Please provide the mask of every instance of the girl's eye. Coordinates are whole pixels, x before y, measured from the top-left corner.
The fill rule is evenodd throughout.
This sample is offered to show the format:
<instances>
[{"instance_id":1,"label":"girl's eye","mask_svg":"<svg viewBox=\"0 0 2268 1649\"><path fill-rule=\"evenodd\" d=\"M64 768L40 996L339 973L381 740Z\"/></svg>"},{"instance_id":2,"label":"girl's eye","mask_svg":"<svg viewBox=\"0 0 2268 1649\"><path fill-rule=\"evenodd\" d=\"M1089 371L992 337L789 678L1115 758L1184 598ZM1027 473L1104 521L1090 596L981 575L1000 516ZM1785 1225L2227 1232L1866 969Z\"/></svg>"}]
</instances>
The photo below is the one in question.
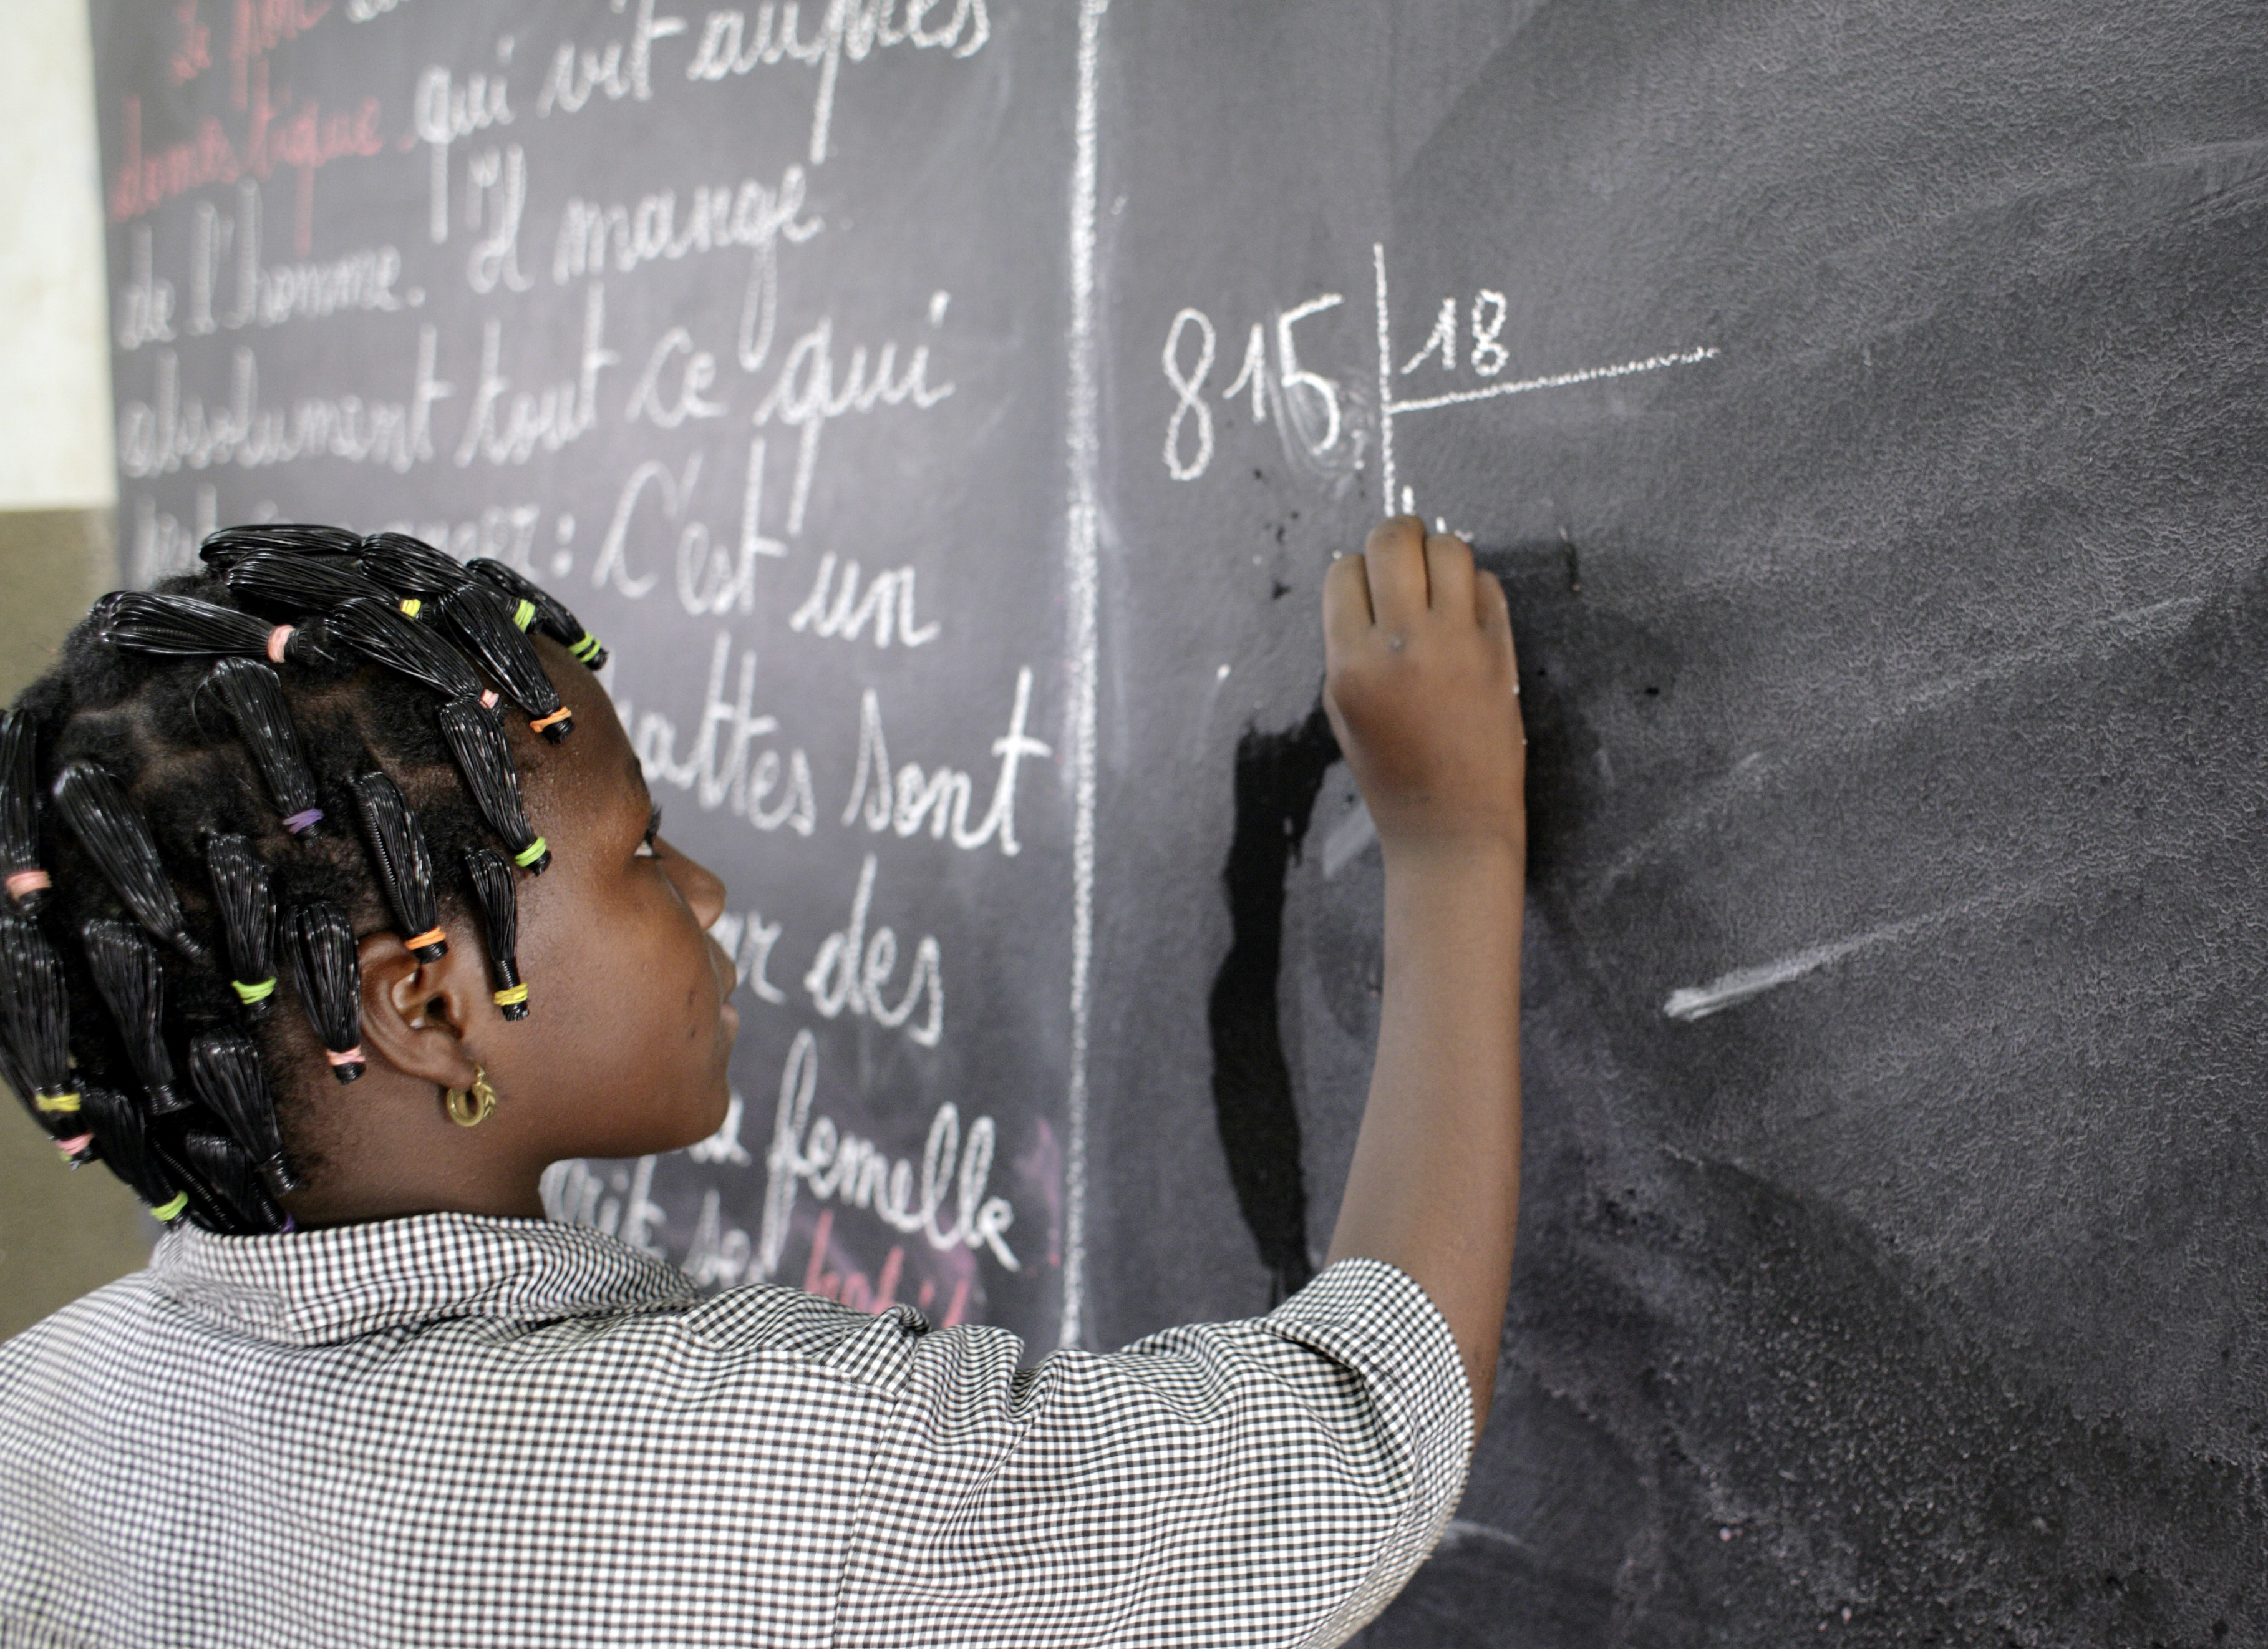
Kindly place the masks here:
<instances>
[{"instance_id":1,"label":"girl's eye","mask_svg":"<svg viewBox=\"0 0 2268 1649\"><path fill-rule=\"evenodd\" d=\"M661 827L661 809L655 806L636 855L641 858L657 858L660 856L658 841Z\"/></svg>"}]
</instances>

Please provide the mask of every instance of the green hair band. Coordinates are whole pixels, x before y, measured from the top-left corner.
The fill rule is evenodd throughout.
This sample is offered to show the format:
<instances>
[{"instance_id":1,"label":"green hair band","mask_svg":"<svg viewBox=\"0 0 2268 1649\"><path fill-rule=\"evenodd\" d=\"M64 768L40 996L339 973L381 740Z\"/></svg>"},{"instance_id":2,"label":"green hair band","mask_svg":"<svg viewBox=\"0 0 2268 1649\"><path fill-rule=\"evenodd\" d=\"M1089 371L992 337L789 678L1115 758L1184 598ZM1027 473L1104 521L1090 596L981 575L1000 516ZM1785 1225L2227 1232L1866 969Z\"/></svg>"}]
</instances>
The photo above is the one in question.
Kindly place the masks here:
<instances>
[{"instance_id":1,"label":"green hair band","mask_svg":"<svg viewBox=\"0 0 2268 1649\"><path fill-rule=\"evenodd\" d=\"M243 1006L248 1008L266 999L276 991L278 980L273 975L254 985L232 980L231 986Z\"/></svg>"},{"instance_id":2,"label":"green hair band","mask_svg":"<svg viewBox=\"0 0 2268 1649\"><path fill-rule=\"evenodd\" d=\"M525 848L513 854L515 863L522 869L527 869L548 853L548 845L545 838L539 835Z\"/></svg>"},{"instance_id":3,"label":"green hair band","mask_svg":"<svg viewBox=\"0 0 2268 1649\"><path fill-rule=\"evenodd\" d=\"M519 600L512 618L517 628L524 632L528 629L538 614L534 602L524 598Z\"/></svg>"},{"instance_id":4,"label":"green hair band","mask_svg":"<svg viewBox=\"0 0 2268 1649\"><path fill-rule=\"evenodd\" d=\"M581 639L570 648L571 655L587 665L593 657L603 648L595 635L586 631Z\"/></svg>"},{"instance_id":5,"label":"green hair band","mask_svg":"<svg viewBox=\"0 0 2268 1649\"><path fill-rule=\"evenodd\" d=\"M151 1208L151 1212L153 1217L163 1223L169 1223L179 1216L187 1209L188 1200L185 1193L177 1192L174 1195L165 1202Z\"/></svg>"}]
</instances>

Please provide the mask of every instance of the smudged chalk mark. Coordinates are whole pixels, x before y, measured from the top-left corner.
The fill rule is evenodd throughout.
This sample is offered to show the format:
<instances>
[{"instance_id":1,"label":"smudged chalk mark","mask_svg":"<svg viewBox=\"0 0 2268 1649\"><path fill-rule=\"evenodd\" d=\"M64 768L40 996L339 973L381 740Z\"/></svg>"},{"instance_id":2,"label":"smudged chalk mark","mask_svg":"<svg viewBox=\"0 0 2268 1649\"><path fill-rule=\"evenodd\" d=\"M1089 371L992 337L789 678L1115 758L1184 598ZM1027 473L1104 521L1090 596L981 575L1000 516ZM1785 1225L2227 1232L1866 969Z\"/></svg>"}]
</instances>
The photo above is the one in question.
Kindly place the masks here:
<instances>
[{"instance_id":1,"label":"smudged chalk mark","mask_svg":"<svg viewBox=\"0 0 2268 1649\"><path fill-rule=\"evenodd\" d=\"M1501 1528L1475 1520L1453 1517L1443 1528L1441 1544L1453 1547L1460 1544L1469 1543L1505 1549L1531 1557L1541 1556L1534 1543Z\"/></svg>"},{"instance_id":2,"label":"smudged chalk mark","mask_svg":"<svg viewBox=\"0 0 2268 1649\"><path fill-rule=\"evenodd\" d=\"M1322 873L1325 880L1331 880L1378 838L1374 821L1365 803L1358 800L1353 807L1331 826L1324 837L1321 862Z\"/></svg>"},{"instance_id":3,"label":"smudged chalk mark","mask_svg":"<svg viewBox=\"0 0 2268 1649\"><path fill-rule=\"evenodd\" d=\"M1214 980L1207 1009L1217 1120L1239 1209L1273 1276L1275 1299L1285 1298L1310 1279L1300 1127L1282 1037L1278 1002L1287 869L1301 850L1323 779L1341 753L1320 704L1297 728L1272 734L1248 729L1239 741L1234 765L1234 825L1223 878L1232 921L1232 943Z\"/></svg>"},{"instance_id":4,"label":"smudged chalk mark","mask_svg":"<svg viewBox=\"0 0 2268 1649\"><path fill-rule=\"evenodd\" d=\"M1671 993L1662 1009L1669 1018L1688 1023L1706 1017L1778 987L1797 980L1847 958L1907 936L1925 928L1973 909L1982 901L1969 901L1957 906L1906 919L1859 935L1812 947L1762 965L1730 972L1703 986L1682 987Z\"/></svg>"},{"instance_id":5,"label":"smudged chalk mark","mask_svg":"<svg viewBox=\"0 0 2268 1649\"><path fill-rule=\"evenodd\" d=\"M1761 751L1749 754L1722 778L1697 788L1690 803L1643 834L1579 894L1584 908L1595 908L1634 873L1678 848L1717 831L1735 808L1756 805L1771 784L1791 772L1832 758L1840 736L1870 742L1901 732L1908 717L1933 712L1998 684L2115 647L2137 647L2170 638L2205 609L2204 598L2181 595L2118 611L2079 625L2048 642L1989 658L1966 672L1910 689L1891 689L1891 704L1864 724L1824 729L1800 748L1783 749L1768 760Z\"/></svg>"}]
</instances>

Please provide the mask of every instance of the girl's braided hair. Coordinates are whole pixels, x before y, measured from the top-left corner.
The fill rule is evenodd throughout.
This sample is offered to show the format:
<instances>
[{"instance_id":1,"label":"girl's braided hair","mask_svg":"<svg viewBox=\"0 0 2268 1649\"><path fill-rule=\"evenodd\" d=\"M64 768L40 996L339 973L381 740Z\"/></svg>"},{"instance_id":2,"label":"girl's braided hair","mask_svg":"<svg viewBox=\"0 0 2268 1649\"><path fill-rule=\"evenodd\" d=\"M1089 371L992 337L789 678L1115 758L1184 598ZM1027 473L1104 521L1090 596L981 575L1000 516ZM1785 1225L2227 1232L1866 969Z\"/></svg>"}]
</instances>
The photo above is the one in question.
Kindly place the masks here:
<instances>
[{"instance_id":1,"label":"girl's braided hair","mask_svg":"<svg viewBox=\"0 0 2268 1649\"><path fill-rule=\"evenodd\" d=\"M518 977L512 876L541 873L550 854L526 822L501 718L518 713L553 743L572 728L524 632L541 628L594 669L607 654L565 607L512 569L487 560L463 565L414 538L269 523L217 532L202 547L205 571L105 597L65 640L61 657L0 719L0 1072L67 1158L106 1161L160 1217L238 1235L290 1228L276 1200L317 1166L306 1116L271 1076L321 1056L342 1084L362 1074L356 935L411 921L426 929L402 938L432 955L443 910L479 917L507 1018L526 1017L528 990Z\"/></svg>"}]
</instances>

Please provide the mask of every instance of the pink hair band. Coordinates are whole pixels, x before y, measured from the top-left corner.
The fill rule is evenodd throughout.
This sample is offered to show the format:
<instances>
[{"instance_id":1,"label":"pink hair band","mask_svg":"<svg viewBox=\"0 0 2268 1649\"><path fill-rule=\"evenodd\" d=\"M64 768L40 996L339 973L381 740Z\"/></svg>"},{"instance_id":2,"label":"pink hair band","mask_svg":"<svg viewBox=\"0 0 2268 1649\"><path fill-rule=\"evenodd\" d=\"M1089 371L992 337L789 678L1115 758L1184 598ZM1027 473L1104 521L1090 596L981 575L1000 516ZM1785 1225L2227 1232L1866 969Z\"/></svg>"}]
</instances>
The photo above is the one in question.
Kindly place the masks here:
<instances>
[{"instance_id":1,"label":"pink hair band","mask_svg":"<svg viewBox=\"0 0 2268 1649\"><path fill-rule=\"evenodd\" d=\"M59 1151L67 1157L75 1156L93 1142L93 1135L90 1133L75 1136L55 1139L52 1142Z\"/></svg>"},{"instance_id":2,"label":"pink hair band","mask_svg":"<svg viewBox=\"0 0 2268 1649\"><path fill-rule=\"evenodd\" d=\"M360 1046L357 1045L342 1053L325 1049L325 1057L330 1065L336 1067L365 1062Z\"/></svg>"},{"instance_id":3,"label":"pink hair band","mask_svg":"<svg viewBox=\"0 0 2268 1649\"><path fill-rule=\"evenodd\" d=\"M51 877L44 869L34 867L11 873L5 878L5 886L10 894L19 898L30 893L48 890L52 886Z\"/></svg>"},{"instance_id":4,"label":"pink hair band","mask_svg":"<svg viewBox=\"0 0 2268 1649\"><path fill-rule=\"evenodd\" d=\"M278 625L269 635L266 644L266 654L270 662L279 665L285 662L285 651L290 637L293 634L295 627L290 625Z\"/></svg>"}]
</instances>

